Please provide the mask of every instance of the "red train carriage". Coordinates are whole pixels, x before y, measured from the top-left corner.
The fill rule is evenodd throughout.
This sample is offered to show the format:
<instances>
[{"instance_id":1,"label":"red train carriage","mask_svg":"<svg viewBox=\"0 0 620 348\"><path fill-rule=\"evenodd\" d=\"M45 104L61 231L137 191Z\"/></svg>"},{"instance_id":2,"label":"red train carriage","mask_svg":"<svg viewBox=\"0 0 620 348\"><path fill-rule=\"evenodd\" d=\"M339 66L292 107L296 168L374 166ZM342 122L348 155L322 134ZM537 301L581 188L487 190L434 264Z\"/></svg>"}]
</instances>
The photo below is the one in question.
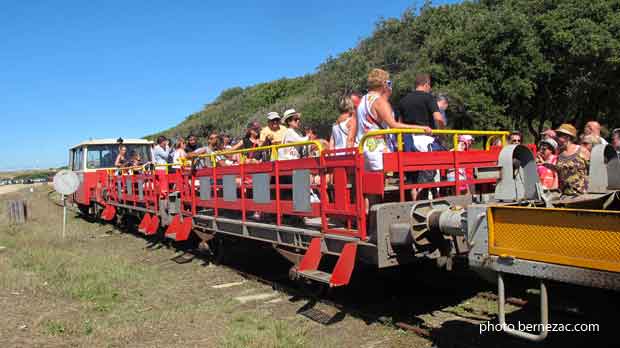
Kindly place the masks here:
<instances>
[{"instance_id":1,"label":"red train carriage","mask_svg":"<svg viewBox=\"0 0 620 348\"><path fill-rule=\"evenodd\" d=\"M118 153L120 142L114 139L96 139L82 142L70 148L68 167L75 172L76 172L80 180L80 185L76 193L72 195L71 199L84 213L88 212L94 201L95 193L99 180L97 171L114 168L114 163ZM151 150L152 142L142 139L124 139L121 144L126 145L128 154L134 151L140 154L142 159L146 162L151 161Z\"/></svg>"},{"instance_id":2,"label":"red train carriage","mask_svg":"<svg viewBox=\"0 0 620 348\"><path fill-rule=\"evenodd\" d=\"M77 202L84 206L89 203L107 221L121 214L137 215L141 220L139 230L147 234L163 233L165 237L180 241L187 240L192 232L213 246L213 239L224 236L249 239L270 243L284 256L294 263L294 275L327 283L331 286L347 285L357 260L383 268L410 262L421 257L436 259L449 266L451 257L466 253L468 248L463 236L441 234L427 217L435 209L457 205L464 206L476 199L483 200L492 190L497 178L497 161L500 148L487 148L483 150L412 153L399 151L384 154L384 171L374 172L365 169L364 158L359 149L321 150L319 156L292 160L277 160L277 149L287 147L321 147L320 142L305 142L234 151L223 151L203 158L203 167L197 159L190 165L169 165L118 170L101 168L84 180L86 184L77 196ZM438 181L418 184L405 182L405 173L436 170ZM434 201L410 201L408 193L413 188L436 188ZM271 151L276 160L254 164L243 159L248 152ZM220 167L215 165L217 156L241 155L241 162L237 165ZM338 257L334 270L324 271L318 269L323 254ZM498 135L505 136L507 132L443 131L437 133L453 135L468 134L485 136ZM396 136L401 149L403 134L413 132L408 130L386 130L373 135L392 133ZM447 181L446 173L464 171L470 174L465 180L459 175L453 175L454 181ZM368 212L364 198L369 195L379 199ZM470 187L473 194L459 195L462 185Z\"/></svg>"},{"instance_id":3,"label":"red train carriage","mask_svg":"<svg viewBox=\"0 0 620 348\"><path fill-rule=\"evenodd\" d=\"M398 142L398 151L383 154L383 171L366 171L362 150L364 138L358 149L322 150L319 142L305 142L244 150L219 152L189 163L116 169L103 168L105 154L89 155L94 145L117 146L114 142L92 142L80 144L71 150L71 167L82 173L82 186L74 198L84 212L98 215L105 220L131 215L140 218L139 230L147 235L156 234L178 241L185 241L194 236L206 241L206 246L217 247L226 237L268 243L293 263L291 275L337 286L347 285L357 261L383 268L395 266L423 258L436 259L439 265L450 268L454 256L466 256L470 268L497 274L500 323L505 325L503 273L540 279L542 332L535 334L505 329L506 333L537 342L547 337L548 297L545 282L551 280L584 286L620 290L620 159L611 146L595 145L591 153L587 195L567 198L543 190L540 184L532 147L517 145L466 151L402 152L403 136L418 130L391 129L370 132L367 137L392 134ZM301 147L312 146L319 149L319 156L292 160L277 160L277 149L290 146ZM506 132L439 130L437 134L454 136L455 143L459 134L482 136L502 136L504 145ZM409 183L406 174L421 171L436 173L431 183ZM245 160L246 154L256 151L270 151L276 160L260 163ZM412 188L433 190L430 200L410 201L408 193ZM234 155L241 157L239 165L216 167L218 157ZM337 259L332 270L319 269L323 255ZM151 143L134 143L147 149ZM365 198L373 202L368 209Z\"/></svg>"}]
</instances>

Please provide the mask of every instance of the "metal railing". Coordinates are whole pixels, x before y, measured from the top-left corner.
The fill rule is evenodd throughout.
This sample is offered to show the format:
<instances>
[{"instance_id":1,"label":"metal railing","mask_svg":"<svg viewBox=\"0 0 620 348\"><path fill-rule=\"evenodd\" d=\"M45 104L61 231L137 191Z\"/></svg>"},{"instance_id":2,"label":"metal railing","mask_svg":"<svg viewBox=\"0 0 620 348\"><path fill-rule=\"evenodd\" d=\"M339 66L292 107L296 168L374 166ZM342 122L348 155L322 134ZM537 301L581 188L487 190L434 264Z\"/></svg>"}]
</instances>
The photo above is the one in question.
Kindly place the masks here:
<instances>
[{"instance_id":1,"label":"metal railing","mask_svg":"<svg viewBox=\"0 0 620 348\"><path fill-rule=\"evenodd\" d=\"M408 129L394 128L392 129L384 129L371 131L362 136L358 147L359 153L363 153L363 149L367 139L378 136L393 135L393 134L397 135L397 147L398 151L403 151L403 134L423 135L426 134L423 129ZM460 130L441 129L437 130L433 130L431 135L452 135L453 139L453 145L455 149L458 148L458 135L484 136L501 136L502 143L506 145L506 138L510 133L506 131L488 131L466 130ZM490 148L490 143L488 140L485 146L486 151Z\"/></svg>"}]
</instances>

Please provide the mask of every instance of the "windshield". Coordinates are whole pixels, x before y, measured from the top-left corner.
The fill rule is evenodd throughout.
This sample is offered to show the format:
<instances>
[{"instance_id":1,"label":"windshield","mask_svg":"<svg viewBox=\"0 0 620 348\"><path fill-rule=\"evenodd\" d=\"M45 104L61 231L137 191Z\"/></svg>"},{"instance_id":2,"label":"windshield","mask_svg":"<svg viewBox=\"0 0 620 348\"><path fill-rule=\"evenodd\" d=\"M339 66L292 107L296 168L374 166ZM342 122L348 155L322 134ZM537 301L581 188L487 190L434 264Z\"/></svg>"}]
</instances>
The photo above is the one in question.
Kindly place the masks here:
<instances>
[{"instance_id":1,"label":"windshield","mask_svg":"<svg viewBox=\"0 0 620 348\"><path fill-rule=\"evenodd\" d=\"M115 167L114 164L119 151L119 144L107 144L105 145L89 145L87 149L87 169L94 169ZM122 144L127 147L127 152L126 159L129 160L135 156L139 156L141 164L151 161L151 146L148 144Z\"/></svg>"}]
</instances>

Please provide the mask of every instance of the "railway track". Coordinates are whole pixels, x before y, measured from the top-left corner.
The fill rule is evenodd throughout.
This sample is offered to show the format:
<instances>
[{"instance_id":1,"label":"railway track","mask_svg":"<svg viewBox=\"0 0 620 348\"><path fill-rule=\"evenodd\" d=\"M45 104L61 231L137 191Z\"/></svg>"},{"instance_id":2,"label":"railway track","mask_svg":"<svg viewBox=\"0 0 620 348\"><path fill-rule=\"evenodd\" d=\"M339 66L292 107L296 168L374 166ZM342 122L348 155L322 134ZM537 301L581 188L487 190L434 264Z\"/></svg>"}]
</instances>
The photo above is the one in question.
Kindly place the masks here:
<instances>
[{"instance_id":1,"label":"railway track","mask_svg":"<svg viewBox=\"0 0 620 348\"><path fill-rule=\"evenodd\" d=\"M500 333L489 334L482 337L477 331L479 325L485 322L497 322L495 286L487 283L467 270L449 272L437 270L432 264L417 264L379 272L361 267L355 272L350 285L344 288L328 288L321 285L290 280L288 276L289 263L281 258L269 245L258 249L254 243L241 242L226 248L226 261L217 265L234 272L245 279L267 285L276 291L284 293L296 301L305 302L297 313L324 325L331 325L351 315L368 323L377 323L407 331L442 345L464 347L493 347L501 344L506 346L525 347L528 343L512 339ZM121 230L153 243L165 244L184 253L171 259L178 264L199 260L207 263L214 262L213 256L198 247L198 243L184 242L174 242L157 236L147 237L137 232L134 225L117 226ZM536 323L537 295L529 289L536 287L534 282L518 281L514 297L506 298L516 319ZM550 305L554 322L588 320L587 307L566 305L556 302ZM51 190L47 197L57 206L62 207ZM261 259L260 265L247 260ZM68 207L75 213L80 213L78 209ZM570 290L565 298L570 299Z\"/></svg>"}]
</instances>

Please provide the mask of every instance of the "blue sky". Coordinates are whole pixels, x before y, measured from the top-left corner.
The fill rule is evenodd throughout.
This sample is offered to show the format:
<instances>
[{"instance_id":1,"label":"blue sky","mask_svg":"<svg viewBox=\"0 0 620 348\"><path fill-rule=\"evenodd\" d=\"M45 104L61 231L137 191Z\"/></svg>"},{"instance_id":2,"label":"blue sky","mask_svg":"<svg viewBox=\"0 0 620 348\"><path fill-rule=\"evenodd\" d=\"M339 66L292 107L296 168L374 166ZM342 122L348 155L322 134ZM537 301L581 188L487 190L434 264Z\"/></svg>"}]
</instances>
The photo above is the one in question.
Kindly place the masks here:
<instances>
[{"instance_id":1,"label":"blue sky","mask_svg":"<svg viewBox=\"0 0 620 348\"><path fill-rule=\"evenodd\" d=\"M330 55L335 55L356 45L358 40L371 34L375 23L381 17L397 17L415 2L395 0L379 2L374 0L348 1L142 1L36 1L2 0L0 15L0 110L5 148L0 160L0 170L65 165L68 147L88 138L140 137L175 125L213 99L224 89L235 86L246 86L283 77L292 77L310 73Z\"/></svg>"}]
</instances>

